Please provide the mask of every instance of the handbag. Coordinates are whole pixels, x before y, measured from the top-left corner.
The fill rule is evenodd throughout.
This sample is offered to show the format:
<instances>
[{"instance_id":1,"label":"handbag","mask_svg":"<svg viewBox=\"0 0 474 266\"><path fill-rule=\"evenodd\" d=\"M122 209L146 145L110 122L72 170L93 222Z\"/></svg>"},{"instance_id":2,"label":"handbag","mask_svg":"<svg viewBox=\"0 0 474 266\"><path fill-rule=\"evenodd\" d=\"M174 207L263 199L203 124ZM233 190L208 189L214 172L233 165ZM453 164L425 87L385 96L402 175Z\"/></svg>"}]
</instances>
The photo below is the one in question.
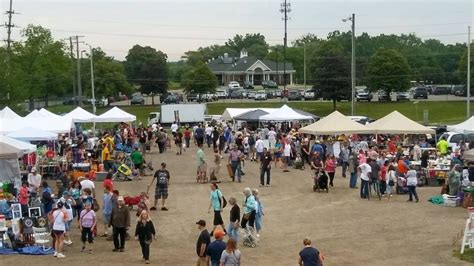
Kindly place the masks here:
<instances>
[{"instance_id":1,"label":"handbag","mask_svg":"<svg viewBox=\"0 0 474 266\"><path fill-rule=\"evenodd\" d=\"M249 213L244 213L243 218L243 219L248 220L249 219L251 214Z\"/></svg>"}]
</instances>

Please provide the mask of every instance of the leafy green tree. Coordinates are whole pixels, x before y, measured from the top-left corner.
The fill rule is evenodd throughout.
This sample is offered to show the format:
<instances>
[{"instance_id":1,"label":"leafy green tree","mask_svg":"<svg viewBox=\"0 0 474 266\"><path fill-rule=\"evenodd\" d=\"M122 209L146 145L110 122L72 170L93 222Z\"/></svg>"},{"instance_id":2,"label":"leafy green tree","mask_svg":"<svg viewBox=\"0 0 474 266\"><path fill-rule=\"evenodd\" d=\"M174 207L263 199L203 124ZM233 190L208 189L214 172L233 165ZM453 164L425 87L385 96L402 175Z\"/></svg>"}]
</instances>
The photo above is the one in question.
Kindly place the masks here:
<instances>
[{"instance_id":1,"label":"leafy green tree","mask_svg":"<svg viewBox=\"0 0 474 266\"><path fill-rule=\"evenodd\" d=\"M226 42L225 46L231 49L234 52L230 55L239 56L241 50L245 48L248 52L249 56L253 56L257 58L263 58L267 55L269 46L266 41L264 36L259 33L253 34L248 34L248 33L244 36L237 34L234 38L230 39Z\"/></svg>"},{"instance_id":2,"label":"leafy green tree","mask_svg":"<svg viewBox=\"0 0 474 266\"><path fill-rule=\"evenodd\" d=\"M93 51L94 76L95 94L96 99L103 97L118 96L120 93L125 94L129 94L133 91L132 86L128 83L126 78L123 64L112 57L106 55L106 53L100 48L94 48ZM82 63L82 81L83 91L85 95L91 96L91 85L90 60L84 59Z\"/></svg>"},{"instance_id":3,"label":"leafy green tree","mask_svg":"<svg viewBox=\"0 0 474 266\"><path fill-rule=\"evenodd\" d=\"M218 83L216 76L212 73L206 64L202 63L198 63L193 69L185 74L183 80L182 85L187 93L191 93L190 92L202 94L209 93L214 93Z\"/></svg>"},{"instance_id":4,"label":"leafy green tree","mask_svg":"<svg viewBox=\"0 0 474 266\"><path fill-rule=\"evenodd\" d=\"M65 92L65 88L71 84L70 79L70 61L65 51L66 45L62 42L53 39L50 31L40 26L30 25L22 31L22 37L27 40L13 44L13 51L15 55L12 57L13 63L18 67L19 73L18 77L20 80L17 88L22 92L24 97L30 100L30 104L36 98L40 97L44 99L47 107L49 97L54 96L62 96Z\"/></svg>"},{"instance_id":5,"label":"leafy green tree","mask_svg":"<svg viewBox=\"0 0 474 266\"><path fill-rule=\"evenodd\" d=\"M410 67L405 59L398 51L391 49L379 49L370 60L367 71L369 88L374 91L381 89L385 91L389 96L392 91L406 91L410 85Z\"/></svg>"},{"instance_id":6,"label":"leafy green tree","mask_svg":"<svg viewBox=\"0 0 474 266\"><path fill-rule=\"evenodd\" d=\"M168 74L169 72L167 62L167 55L164 53L148 46L144 47L136 45L129 50L124 66L125 64L125 72L129 81L132 83L140 86L140 91L147 94L163 94L167 92L168 84Z\"/></svg>"},{"instance_id":7,"label":"leafy green tree","mask_svg":"<svg viewBox=\"0 0 474 266\"><path fill-rule=\"evenodd\" d=\"M312 73L312 81L314 88L320 91L323 98L331 99L333 102L333 108L336 109L336 102L343 98L349 99L350 91L350 62L348 58L340 44L334 41L328 41L321 44L318 50L311 57L309 65L309 72Z\"/></svg>"},{"instance_id":8,"label":"leafy green tree","mask_svg":"<svg viewBox=\"0 0 474 266\"><path fill-rule=\"evenodd\" d=\"M459 62L458 71L459 75L459 79L461 80L463 84L467 85L467 47L465 47L465 50ZM471 55L470 82L470 87L472 91L474 87L474 60L472 54L474 50L474 44L471 44Z\"/></svg>"}]
</instances>

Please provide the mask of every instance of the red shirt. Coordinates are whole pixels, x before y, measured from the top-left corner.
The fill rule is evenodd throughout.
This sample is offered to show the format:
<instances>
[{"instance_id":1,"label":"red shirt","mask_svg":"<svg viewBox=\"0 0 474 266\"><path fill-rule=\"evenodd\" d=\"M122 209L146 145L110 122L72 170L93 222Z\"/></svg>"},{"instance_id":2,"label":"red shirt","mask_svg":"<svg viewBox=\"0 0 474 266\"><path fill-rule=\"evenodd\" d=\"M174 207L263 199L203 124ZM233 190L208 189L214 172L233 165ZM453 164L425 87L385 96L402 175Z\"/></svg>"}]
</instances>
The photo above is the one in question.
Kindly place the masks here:
<instances>
[{"instance_id":1,"label":"red shirt","mask_svg":"<svg viewBox=\"0 0 474 266\"><path fill-rule=\"evenodd\" d=\"M28 187L23 187L23 185L20 189L19 198L19 200L18 198L20 204L23 205L27 205L28 203L28 191L29 193Z\"/></svg>"},{"instance_id":2,"label":"red shirt","mask_svg":"<svg viewBox=\"0 0 474 266\"><path fill-rule=\"evenodd\" d=\"M105 179L103 182L103 186L104 188L109 187L109 191L113 191L113 184L111 179Z\"/></svg>"},{"instance_id":3,"label":"red shirt","mask_svg":"<svg viewBox=\"0 0 474 266\"><path fill-rule=\"evenodd\" d=\"M335 172L335 169L336 165L335 160L332 160L330 159L326 161L326 165L325 170L328 172Z\"/></svg>"}]
</instances>

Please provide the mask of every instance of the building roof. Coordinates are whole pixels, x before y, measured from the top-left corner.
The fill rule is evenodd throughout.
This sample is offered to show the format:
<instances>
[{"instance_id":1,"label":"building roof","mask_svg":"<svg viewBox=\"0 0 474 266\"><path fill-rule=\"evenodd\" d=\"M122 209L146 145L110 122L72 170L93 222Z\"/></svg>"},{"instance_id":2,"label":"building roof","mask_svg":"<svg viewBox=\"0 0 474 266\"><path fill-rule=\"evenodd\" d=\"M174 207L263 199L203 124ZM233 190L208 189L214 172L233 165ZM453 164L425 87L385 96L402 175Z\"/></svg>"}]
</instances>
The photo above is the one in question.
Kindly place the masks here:
<instances>
[{"instance_id":1,"label":"building roof","mask_svg":"<svg viewBox=\"0 0 474 266\"><path fill-rule=\"evenodd\" d=\"M278 65L275 61L264 59L259 60L256 57L248 56L243 58L233 57L220 57L209 62L208 65L212 72L245 72L252 66L259 61L263 64L268 67L270 71L275 71L278 69L279 73L283 71L283 62L278 62ZM294 71L292 63L286 62L286 71L289 72Z\"/></svg>"}]
</instances>

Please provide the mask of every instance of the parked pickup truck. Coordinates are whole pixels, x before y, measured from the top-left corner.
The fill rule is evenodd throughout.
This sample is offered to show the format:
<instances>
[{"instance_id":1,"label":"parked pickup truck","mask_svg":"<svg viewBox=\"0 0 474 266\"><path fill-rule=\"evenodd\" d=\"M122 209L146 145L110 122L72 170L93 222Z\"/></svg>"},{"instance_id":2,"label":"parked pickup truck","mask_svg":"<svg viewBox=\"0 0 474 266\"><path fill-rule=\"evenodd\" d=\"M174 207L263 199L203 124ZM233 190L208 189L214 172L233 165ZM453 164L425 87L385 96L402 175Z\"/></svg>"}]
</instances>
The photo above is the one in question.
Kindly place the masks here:
<instances>
[{"instance_id":1,"label":"parked pickup truck","mask_svg":"<svg viewBox=\"0 0 474 266\"><path fill-rule=\"evenodd\" d=\"M304 99L307 100L311 100L315 98L315 92L311 90L306 90L304 93Z\"/></svg>"}]
</instances>

